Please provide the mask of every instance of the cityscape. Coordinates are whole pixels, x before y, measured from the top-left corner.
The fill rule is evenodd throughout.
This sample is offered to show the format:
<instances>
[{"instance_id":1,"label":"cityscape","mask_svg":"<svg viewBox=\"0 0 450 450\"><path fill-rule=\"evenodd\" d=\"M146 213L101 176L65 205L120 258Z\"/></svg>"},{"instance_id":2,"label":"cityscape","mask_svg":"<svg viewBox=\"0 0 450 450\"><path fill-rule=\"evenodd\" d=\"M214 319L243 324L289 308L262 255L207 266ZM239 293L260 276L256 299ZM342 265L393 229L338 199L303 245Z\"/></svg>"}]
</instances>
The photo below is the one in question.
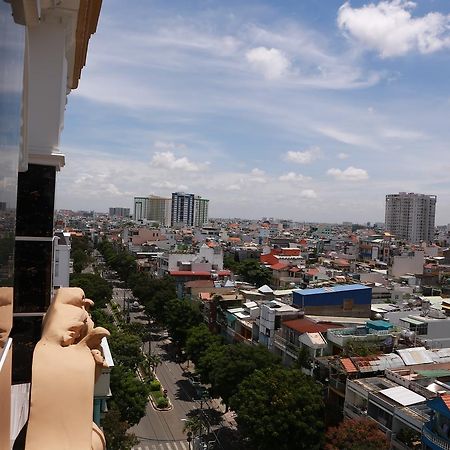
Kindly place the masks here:
<instances>
[{"instance_id":1,"label":"cityscape","mask_svg":"<svg viewBox=\"0 0 450 450\"><path fill-rule=\"evenodd\" d=\"M0 325L0 450L450 450L450 194L448 149L450 6L446 1L366 0L315 2L229 1L153 2L11 0L0 4Z\"/></svg>"}]
</instances>

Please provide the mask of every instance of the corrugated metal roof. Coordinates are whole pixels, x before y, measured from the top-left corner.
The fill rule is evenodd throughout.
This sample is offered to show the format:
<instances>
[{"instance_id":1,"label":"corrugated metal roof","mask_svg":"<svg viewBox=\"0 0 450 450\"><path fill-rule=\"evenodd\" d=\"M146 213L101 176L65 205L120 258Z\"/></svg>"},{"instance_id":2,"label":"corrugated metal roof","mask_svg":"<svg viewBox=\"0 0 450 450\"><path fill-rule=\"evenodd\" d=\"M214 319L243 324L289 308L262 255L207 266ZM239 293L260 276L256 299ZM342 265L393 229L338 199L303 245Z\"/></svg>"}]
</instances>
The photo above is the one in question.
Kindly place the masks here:
<instances>
[{"instance_id":1,"label":"corrugated metal roof","mask_svg":"<svg viewBox=\"0 0 450 450\"><path fill-rule=\"evenodd\" d=\"M357 290L367 290L371 289L371 288L361 284L350 284L346 285L337 285L330 287L323 288L301 289L293 291L302 295L311 295L328 293L333 292L343 292Z\"/></svg>"},{"instance_id":2,"label":"corrugated metal roof","mask_svg":"<svg viewBox=\"0 0 450 450\"><path fill-rule=\"evenodd\" d=\"M419 403L425 402L426 398L402 386L395 387L386 389L380 391L380 393L402 405L402 406L406 406L413 405Z\"/></svg>"},{"instance_id":3,"label":"corrugated metal roof","mask_svg":"<svg viewBox=\"0 0 450 450\"><path fill-rule=\"evenodd\" d=\"M419 321L421 320L414 319L410 317L406 317L404 318L400 318L400 321L406 322L415 325L420 325L424 324L424 321Z\"/></svg>"},{"instance_id":4,"label":"corrugated metal roof","mask_svg":"<svg viewBox=\"0 0 450 450\"><path fill-rule=\"evenodd\" d=\"M433 359L427 350L423 347L416 347L407 349L397 350L397 352L407 366L418 364L424 364L433 363Z\"/></svg>"},{"instance_id":5,"label":"corrugated metal roof","mask_svg":"<svg viewBox=\"0 0 450 450\"><path fill-rule=\"evenodd\" d=\"M357 369L353 363L350 358L342 358L340 361L347 373L355 373L359 371Z\"/></svg>"}]
</instances>

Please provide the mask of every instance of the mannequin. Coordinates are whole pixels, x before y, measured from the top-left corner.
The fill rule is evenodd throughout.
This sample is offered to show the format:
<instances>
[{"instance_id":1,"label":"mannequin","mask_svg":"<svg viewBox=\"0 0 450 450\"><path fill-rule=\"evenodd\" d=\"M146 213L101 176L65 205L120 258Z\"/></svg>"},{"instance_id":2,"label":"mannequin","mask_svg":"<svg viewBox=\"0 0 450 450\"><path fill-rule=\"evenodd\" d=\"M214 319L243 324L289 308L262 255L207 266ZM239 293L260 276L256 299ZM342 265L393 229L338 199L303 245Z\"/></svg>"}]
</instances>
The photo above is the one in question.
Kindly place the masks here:
<instances>
[{"instance_id":1,"label":"mannequin","mask_svg":"<svg viewBox=\"0 0 450 450\"><path fill-rule=\"evenodd\" d=\"M0 287L0 348L3 348L9 336L12 327L13 293L13 287Z\"/></svg>"},{"instance_id":2,"label":"mannequin","mask_svg":"<svg viewBox=\"0 0 450 450\"><path fill-rule=\"evenodd\" d=\"M88 311L93 302L85 298L83 290L77 288L60 288L44 317L42 337L35 348L33 358L31 399L29 420L26 441L26 450L100 450L105 448L104 437L100 429L92 422L94 386L96 379L101 373L101 367L105 364L100 345L101 339L110 333L102 327L95 327Z\"/></svg>"}]
</instances>

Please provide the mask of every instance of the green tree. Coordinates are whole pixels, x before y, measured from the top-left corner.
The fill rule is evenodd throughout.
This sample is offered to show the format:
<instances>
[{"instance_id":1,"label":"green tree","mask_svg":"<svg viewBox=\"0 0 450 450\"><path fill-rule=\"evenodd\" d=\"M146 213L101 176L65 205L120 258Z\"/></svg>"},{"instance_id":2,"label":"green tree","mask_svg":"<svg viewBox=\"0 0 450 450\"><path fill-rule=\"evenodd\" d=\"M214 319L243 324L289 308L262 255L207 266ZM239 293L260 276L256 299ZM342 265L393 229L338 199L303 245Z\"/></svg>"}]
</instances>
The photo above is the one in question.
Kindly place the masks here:
<instances>
[{"instance_id":1,"label":"green tree","mask_svg":"<svg viewBox=\"0 0 450 450\"><path fill-rule=\"evenodd\" d=\"M221 344L221 338L218 336L211 333L206 325L202 323L200 325L192 327L188 331L185 349L188 357L191 360L196 364L198 364L200 358L207 350L211 345L217 344Z\"/></svg>"},{"instance_id":2,"label":"green tree","mask_svg":"<svg viewBox=\"0 0 450 450\"><path fill-rule=\"evenodd\" d=\"M247 259L238 264L236 270L238 275L240 275L244 281L259 286L266 285L264 284L270 285L272 275L271 270L263 266L258 260L252 259Z\"/></svg>"},{"instance_id":3,"label":"green tree","mask_svg":"<svg viewBox=\"0 0 450 450\"><path fill-rule=\"evenodd\" d=\"M162 364L162 360L160 355L156 354L153 354L148 356L148 363L150 367L152 372L155 373L157 367Z\"/></svg>"},{"instance_id":4,"label":"green tree","mask_svg":"<svg viewBox=\"0 0 450 450\"><path fill-rule=\"evenodd\" d=\"M194 416L185 421L183 429L184 432L191 432L194 436L198 436L202 434L202 431L207 429L207 425L206 421L203 417L199 416Z\"/></svg>"},{"instance_id":5,"label":"green tree","mask_svg":"<svg viewBox=\"0 0 450 450\"><path fill-rule=\"evenodd\" d=\"M279 358L262 346L252 346L242 343L221 346L213 345L206 351L204 357L200 357L200 375L204 375L207 369L206 378L212 384L211 392L213 396L221 397L227 407L231 396L237 392L240 383L257 369L261 369L269 367L274 367L279 364Z\"/></svg>"},{"instance_id":6,"label":"green tree","mask_svg":"<svg viewBox=\"0 0 450 450\"><path fill-rule=\"evenodd\" d=\"M251 448L257 450L284 450L293 449L316 450L320 449L323 438L323 404L321 387L311 378L294 369L285 369L281 367L271 367L263 370L257 370L241 383L237 392L231 399L231 406L236 413L238 426L243 436L249 440Z\"/></svg>"},{"instance_id":7,"label":"green tree","mask_svg":"<svg viewBox=\"0 0 450 450\"><path fill-rule=\"evenodd\" d=\"M72 274L70 277L70 286L81 287L85 293L86 297L94 301L95 305L95 308L104 308L107 302L109 302L112 296L112 288L110 284L100 276L96 274L84 273L86 274Z\"/></svg>"},{"instance_id":8,"label":"green tree","mask_svg":"<svg viewBox=\"0 0 450 450\"><path fill-rule=\"evenodd\" d=\"M165 322L169 333L175 343L180 347L184 347L187 337L189 328L198 325L203 320L197 304L187 300L172 299L168 301L165 310Z\"/></svg>"},{"instance_id":9,"label":"green tree","mask_svg":"<svg viewBox=\"0 0 450 450\"><path fill-rule=\"evenodd\" d=\"M116 331L111 333L111 335L108 340L113 358L116 364L119 364L130 370L135 371L139 365L144 362L144 357L141 350L142 341L138 336L128 333Z\"/></svg>"},{"instance_id":10,"label":"green tree","mask_svg":"<svg viewBox=\"0 0 450 450\"><path fill-rule=\"evenodd\" d=\"M131 426L135 426L146 413L146 407L148 400L149 391L147 385L136 378L133 372L120 365L116 365L111 371L110 382L111 391L113 396L110 402L112 407L116 407L120 412L121 421L126 421Z\"/></svg>"},{"instance_id":11,"label":"green tree","mask_svg":"<svg viewBox=\"0 0 450 450\"><path fill-rule=\"evenodd\" d=\"M72 236L71 241L71 257L73 261L73 268L75 273L81 273L83 269L85 269L92 260L91 254L92 252L92 247L89 240L86 236L79 237L75 236Z\"/></svg>"},{"instance_id":12,"label":"green tree","mask_svg":"<svg viewBox=\"0 0 450 450\"><path fill-rule=\"evenodd\" d=\"M108 450L131 450L133 446L137 445L139 441L133 433L126 433L130 425L126 422L121 420L120 411L115 407L108 410L102 421L102 425L107 445Z\"/></svg>"},{"instance_id":13,"label":"green tree","mask_svg":"<svg viewBox=\"0 0 450 450\"><path fill-rule=\"evenodd\" d=\"M302 369L311 369L311 364L312 360L311 355L309 351L305 346L301 346L298 351L297 354L297 358L294 364L295 368Z\"/></svg>"},{"instance_id":14,"label":"green tree","mask_svg":"<svg viewBox=\"0 0 450 450\"><path fill-rule=\"evenodd\" d=\"M337 426L329 428L326 433L326 439L325 450L386 450L390 448L389 443L384 433L378 429L377 424L371 420L366 418L360 419L346 419Z\"/></svg>"}]
</instances>

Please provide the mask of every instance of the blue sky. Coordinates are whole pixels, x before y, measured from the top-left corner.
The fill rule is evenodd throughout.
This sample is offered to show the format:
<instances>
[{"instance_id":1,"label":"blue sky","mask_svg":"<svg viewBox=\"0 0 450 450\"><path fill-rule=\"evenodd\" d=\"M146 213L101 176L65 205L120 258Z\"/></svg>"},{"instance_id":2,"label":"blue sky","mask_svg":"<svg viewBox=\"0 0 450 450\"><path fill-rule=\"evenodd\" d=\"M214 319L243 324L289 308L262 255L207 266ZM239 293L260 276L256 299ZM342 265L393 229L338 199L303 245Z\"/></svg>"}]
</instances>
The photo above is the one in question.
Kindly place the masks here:
<instances>
[{"instance_id":1,"label":"blue sky","mask_svg":"<svg viewBox=\"0 0 450 450\"><path fill-rule=\"evenodd\" d=\"M340 222L384 221L384 194L405 191L438 195L437 224L450 223L450 91L450 1L383 1L379 2L320 0L284 1L138 1L128 2L109 0L104 2L97 31L91 38L86 65L78 88L69 95L61 146L67 163L58 176L56 207L105 211L111 206L131 206L133 195L168 195L178 189L209 197L211 217L276 217L307 221Z\"/></svg>"}]
</instances>

